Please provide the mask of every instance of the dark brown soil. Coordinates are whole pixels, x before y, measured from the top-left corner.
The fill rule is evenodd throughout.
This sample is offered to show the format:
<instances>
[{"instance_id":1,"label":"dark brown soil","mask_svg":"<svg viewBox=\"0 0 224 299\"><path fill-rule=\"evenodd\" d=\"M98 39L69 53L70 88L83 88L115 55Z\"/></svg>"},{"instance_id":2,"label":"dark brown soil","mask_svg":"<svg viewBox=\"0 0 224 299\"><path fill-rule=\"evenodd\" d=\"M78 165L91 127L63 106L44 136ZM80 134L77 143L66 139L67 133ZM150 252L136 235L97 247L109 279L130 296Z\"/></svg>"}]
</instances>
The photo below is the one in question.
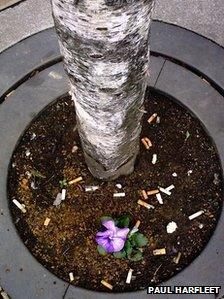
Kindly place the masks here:
<instances>
[{"instance_id":1,"label":"dark brown soil","mask_svg":"<svg viewBox=\"0 0 224 299\"><path fill-rule=\"evenodd\" d=\"M83 155L75 125L75 116L73 103L69 97L60 99L41 113L31 124L20 140L13 154L9 170L8 185L9 204L14 222L23 241L35 257L48 269L62 279L69 281L69 272L73 272L75 278L74 285L98 291L110 291L101 284L101 279L105 280L114 286L113 292L131 291L141 289L168 279L192 261L203 249L215 228L222 204L222 174L218 154L211 140L198 120L192 117L186 109L164 96L148 90L146 97L144 124L142 136L151 138L153 146L148 151L141 144L141 150L134 173L127 177L122 177L115 182L104 182L95 180L89 172L84 162ZM143 251L144 259L138 262L116 259L111 255L99 256L94 238L100 227L100 217L106 215L118 216L124 214L131 214L133 226L140 219L140 231L147 236L150 241ZM142 199L139 193L140 189L151 190L159 186L166 187L172 184L176 185L171 196L161 194L165 203L161 206L153 195L146 201L155 206L155 210L149 210L137 204L138 199ZM80 176L84 177L83 183L67 187L66 199L57 207L53 205L57 193L61 191L59 181L65 178L69 181ZM115 183L121 183L126 196L121 198L114 198L113 194L116 190ZM147 118L155 112L161 117L161 123L148 125ZM166 233L166 225L173 220L179 226L173 234ZM12 202L14 198L25 205L27 211L24 215ZM166 256L153 256L153 249L166 247ZM91 193L84 191L84 185L100 185L100 189ZM134 270L131 285L126 284L126 277L130 267ZM190 221L187 216L204 209L204 214ZM41 173L45 178L29 176L33 169ZM158 154L158 161L154 166L151 162L153 153ZM180 251L181 255L179 263L175 264L173 260ZM47 217L51 219L50 223L46 228L43 223ZM77 153L71 152L75 143L78 147ZM30 186L34 181L36 190ZM177 172L177 178L171 175Z\"/></svg>"}]
</instances>

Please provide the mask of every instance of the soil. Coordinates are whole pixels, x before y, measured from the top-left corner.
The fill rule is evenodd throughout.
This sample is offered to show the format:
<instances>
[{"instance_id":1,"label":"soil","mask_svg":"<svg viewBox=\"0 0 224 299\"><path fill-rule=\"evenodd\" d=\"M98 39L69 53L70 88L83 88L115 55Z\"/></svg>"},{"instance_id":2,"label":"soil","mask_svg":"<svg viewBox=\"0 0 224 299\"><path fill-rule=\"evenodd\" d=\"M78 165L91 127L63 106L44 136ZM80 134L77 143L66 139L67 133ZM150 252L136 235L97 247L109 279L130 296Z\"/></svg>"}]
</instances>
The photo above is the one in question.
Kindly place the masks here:
<instances>
[{"instance_id":1,"label":"soil","mask_svg":"<svg viewBox=\"0 0 224 299\"><path fill-rule=\"evenodd\" d=\"M94 179L86 167L75 123L74 105L69 96L59 99L40 113L33 121L19 141L12 156L8 177L8 198L13 220L21 238L33 255L48 269L62 279L69 282L69 272L74 272L74 285L93 290L112 292L100 283L102 279L113 285L113 292L121 292L139 290L166 280L190 264L195 257L199 255L213 233L219 217L222 205L223 183L221 166L216 148L199 121L187 110L171 99L149 89L146 94L145 110L142 137L149 137L153 146L147 151L142 143L134 172L129 176L120 178L113 182L105 182ZM106 215L117 216L129 213L132 219L131 226L138 220L142 221L138 230L149 238L149 243L144 249L142 260L137 262L113 258L113 255L100 256L97 250L97 245L94 238L100 227L100 218ZM156 208L149 210L136 203L141 197L140 190L152 190L160 186L165 187L175 185L169 196L161 192L164 204L158 202L154 194L145 200ZM68 181L83 176L83 182L67 186L66 199L58 206L53 205L56 196L61 190L59 181L64 179ZM160 123L148 124L147 120L155 111L160 117ZM172 234L167 234L166 227L170 221L176 222L178 227ZM12 203L13 198L25 205L27 212L24 214ZM153 256L153 250L166 247L166 255ZM87 185L99 185L100 189L93 192L84 192ZM131 284L126 284L127 274L130 268L134 269ZM190 221L189 216L201 210L205 213ZM114 192L125 192L125 197L113 197ZM152 165L152 154L157 154L157 163ZM44 226L44 222L47 217L51 219L48 227ZM173 262L179 253L182 254L178 263ZM114 184L121 183L122 189L118 190ZM33 175L36 170L39 175ZM79 147L76 152L74 146ZM178 174L174 178L173 173Z\"/></svg>"}]
</instances>

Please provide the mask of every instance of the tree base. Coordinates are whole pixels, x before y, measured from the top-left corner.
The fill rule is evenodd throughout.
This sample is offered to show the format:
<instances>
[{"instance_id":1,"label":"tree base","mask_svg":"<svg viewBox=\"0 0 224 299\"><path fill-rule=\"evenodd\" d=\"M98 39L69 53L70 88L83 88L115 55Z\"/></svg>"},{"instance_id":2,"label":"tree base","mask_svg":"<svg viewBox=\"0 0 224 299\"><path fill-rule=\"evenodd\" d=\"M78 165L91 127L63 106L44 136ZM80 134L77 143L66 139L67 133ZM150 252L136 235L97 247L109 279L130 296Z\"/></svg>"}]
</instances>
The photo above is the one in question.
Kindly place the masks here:
<instances>
[{"instance_id":1,"label":"tree base","mask_svg":"<svg viewBox=\"0 0 224 299\"><path fill-rule=\"evenodd\" d=\"M138 149L134 155L126 162L117 169L115 170L105 170L104 166L96 161L90 156L86 153L84 153L85 157L85 160L89 170L95 178L108 181L115 180L119 177L124 175L129 175L134 171L134 167L137 155L139 151L139 147Z\"/></svg>"}]
</instances>

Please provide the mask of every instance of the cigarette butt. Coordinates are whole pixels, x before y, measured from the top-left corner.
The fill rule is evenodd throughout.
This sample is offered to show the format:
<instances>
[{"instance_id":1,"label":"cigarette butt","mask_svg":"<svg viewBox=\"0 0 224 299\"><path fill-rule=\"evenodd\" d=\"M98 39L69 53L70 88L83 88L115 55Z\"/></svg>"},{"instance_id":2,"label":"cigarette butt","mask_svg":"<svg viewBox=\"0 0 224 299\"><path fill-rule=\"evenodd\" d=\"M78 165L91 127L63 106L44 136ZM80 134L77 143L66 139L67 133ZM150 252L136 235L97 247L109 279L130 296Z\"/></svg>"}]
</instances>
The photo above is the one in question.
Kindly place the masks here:
<instances>
[{"instance_id":1,"label":"cigarette butt","mask_svg":"<svg viewBox=\"0 0 224 299\"><path fill-rule=\"evenodd\" d=\"M148 123L152 123L157 116L157 113L155 113L151 115L148 120Z\"/></svg>"},{"instance_id":2,"label":"cigarette butt","mask_svg":"<svg viewBox=\"0 0 224 299\"><path fill-rule=\"evenodd\" d=\"M95 190L99 189L99 186L86 186L85 189L86 192L97 191Z\"/></svg>"},{"instance_id":3,"label":"cigarette butt","mask_svg":"<svg viewBox=\"0 0 224 299\"><path fill-rule=\"evenodd\" d=\"M137 228L139 228L141 222L138 220L135 225L134 227Z\"/></svg>"},{"instance_id":4,"label":"cigarette butt","mask_svg":"<svg viewBox=\"0 0 224 299\"><path fill-rule=\"evenodd\" d=\"M115 193L114 192L113 197L125 197L125 193L123 192L121 193Z\"/></svg>"},{"instance_id":5,"label":"cigarette butt","mask_svg":"<svg viewBox=\"0 0 224 299\"><path fill-rule=\"evenodd\" d=\"M152 164L156 164L157 160L157 154L153 154L152 160Z\"/></svg>"},{"instance_id":6,"label":"cigarette butt","mask_svg":"<svg viewBox=\"0 0 224 299\"><path fill-rule=\"evenodd\" d=\"M147 150L148 149L149 149L148 145L145 140L146 139L142 138L141 141Z\"/></svg>"},{"instance_id":7,"label":"cigarette butt","mask_svg":"<svg viewBox=\"0 0 224 299\"><path fill-rule=\"evenodd\" d=\"M113 290L113 286L104 280L101 280L101 284L103 284L103 285L111 290Z\"/></svg>"},{"instance_id":8,"label":"cigarette butt","mask_svg":"<svg viewBox=\"0 0 224 299\"><path fill-rule=\"evenodd\" d=\"M66 189L62 189L61 196L61 200L65 200L66 193Z\"/></svg>"},{"instance_id":9,"label":"cigarette butt","mask_svg":"<svg viewBox=\"0 0 224 299\"><path fill-rule=\"evenodd\" d=\"M130 232L129 235L131 235L137 232L140 225L140 221L138 220Z\"/></svg>"},{"instance_id":10,"label":"cigarette butt","mask_svg":"<svg viewBox=\"0 0 224 299\"><path fill-rule=\"evenodd\" d=\"M129 269L129 271L126 279L126 283L129 284L130 284L132 276L133 270L134 269Z\"/></svg>"},{"instance_id":11,"label":"cigarette butt","mask_svg":"<svg viewBox=\"0 0 224 299\"><path fill-rule=\"evenodd\" d=\"M44 222L44 226L46 226L46 228L49 224L51 219L47 217Z\"/></svg>"},{"instance_id":12,"label":"cigarette butt","mask_svg":"<svg viewBox=\"0 0 224 299\"><path fill-rule=\"evenodd\" d=\"M188 217L190 219L188 220L193 220L193 219L198 217L204 213L204 211L202 210L200 211L199 211L193 214Z\"/></svg>"},{"instance_id":13,"label":"cigarette butt","mask_svg":"<svg viewBox=\"0 0 224 299\"><path fill-rule=\"evenodd\" d=\"M15 91L16 90L13 90L7 94L6 97L7 98L12 95Z\"/></svg>"},{"instance_id":14,"label":"cigarette butt","mask_svg":"<svg viewBox=\"0 0 224 299\"><path fill-rule=\"evenodd\" d=\"M173 258L173 262L176 264L178 264L181 257L181 251L180 253L179 251L177 256Z\"/></svg>"},{"instance_id":15,"label":"cigarette butt","mask_svg":"<svg viewBox=\"0 0 224 299\"><path fill-rule=\"evenodd\" d=\"M153 195L159 193L159 191L160 190L157 189L153 190L147 191L147 195Z\"/></svg>"},{"instance_id":16,"label":"cigarette butt","mask_svg":"<svg viewBox=\"0 0 224 299\"><path fill-rule=\"evenodd\" d=\"M116 183L116 187L119 189L122 189L122 185L119 183L117 185Z\"/></svg>"},{"instance_id":17,"label":"cigarette butt","mask_svg":"<svg viewBox=\"0 0 224 299\"><path fill-rule=\"evenodd\" d=\"M162 249L157 249L153 250L153 255L165 255L166 253L166 248L160 248Z\"/></svg>"},{"instance_id":18,"label":"cigarette butt","mask_svg":"<svg viewBox=\"0 0 224 299\"><path fill-rule=\"evenodd\" d=\"M150 148L152 145L152 143L150 139L146 137L144 139Z\"/></svg>"},{"instance_id":19,"label":"cigarette butt","mask_svg":"<svg viewBox=\"0 0 224 299\"><path fill-rule=\"evenodd\" d=\"M139 110L139 111L145 114L148 113L144 108L144 107L140 109Z\"/></svg>"},{"instance_id":20,"label":"cigarette butt","mask_svg":"<svg viewBox=\"0 0 224 299\"><path fill-rule=\"evenodd\" d=\"M151 147L152 147L152 143L149 138L145 137L141 139L141 140L143 144L147 150Z\"/></svg>"},{"instance_id":21,"label":"cigarette butt","mask_svg":"<svg viewBox=\"0 0 224 299\"><path fill-rule=\"evenodd\" d=\"M147 194L145 190L141 190L141 193L144 199L148 199L148 198Z\"/></svg>"},{"instance_id":22,"label":"cigarette butt","mask_svg":"<svg viewBox=\"0 0 224 299\"><path fill-rule=\"evenodd\" d=\"M152 208L152 209L156 208L154 206L147 203L141 200L137 200L139 201L137 203L142 206L146 207L148 209Z\"/></svg>"},{"instance_id":23,"label":"cigarette butt","mask_svg":"<svg viewBox=\"0 0 224 299\"><path fill-rule=\"evenodd\" d=\"M69 274L70 282L74 281L74 276L73 272L70 272Z\"/></svg>"},{"instance_id":24,"label":"cigarette butt","mask_svg":"<svg viewBox=\"0 0 224 299\"><path fill-rule=\"evenodd\" d=\"M13 203L23 212L21 213L26 213L26 211L25 206L20 203L15 199L14 198Z\"/></svg>"},{"instance_id":25,"label":"cigarette butt","mask_svg":"<svg viewBox=\"0 0 224 299\"><path fill-rule=\"evenodd\" d=\"M175 188L175 186L173 184L171 185L166 188L164 188L168 191L169 191Z\"/></svg>"},{"instance_id":26,"label":"cigarette butt","mask_svg":"<svg viewBox=\"0 0 224 299\"><path fill-rule=\"evenodd\" d=\"M163 204L163 200L160 193L157 193L156 196L157 199L160 204Z\"/></svg>"},{"instance_id":27,"label":"cigarette butt","mask_svg":"<svg viewBox=\"0 0 224 299\"><path fill-rule=\"evenodd\" d=\"M158 187L160 191L170 196L171 194L171 192L167 190L167 188Z\"/></svg>"},{"instance_id":28,"label":"cigarette butt","mask_svg":"<svg viewBox=\"0 0 224 299\"><path fill-rule=\"evenodd\" d=\"M2 298L3 299L10 299L10 298L6 292L5 291L1 291L0 289L0 294Z\"/></svg>"},{"instance_id":29,"label":"cigarette butt","mask_svg":"<svg viewBox=\"0 0 224 299\"><path fill-rule=\"evenodd\" d=\"M79 177L75 179L68 182L69 185L71 185L79 182L83 180L83 178L81 177Z\"/></svg>"}]
</instances>

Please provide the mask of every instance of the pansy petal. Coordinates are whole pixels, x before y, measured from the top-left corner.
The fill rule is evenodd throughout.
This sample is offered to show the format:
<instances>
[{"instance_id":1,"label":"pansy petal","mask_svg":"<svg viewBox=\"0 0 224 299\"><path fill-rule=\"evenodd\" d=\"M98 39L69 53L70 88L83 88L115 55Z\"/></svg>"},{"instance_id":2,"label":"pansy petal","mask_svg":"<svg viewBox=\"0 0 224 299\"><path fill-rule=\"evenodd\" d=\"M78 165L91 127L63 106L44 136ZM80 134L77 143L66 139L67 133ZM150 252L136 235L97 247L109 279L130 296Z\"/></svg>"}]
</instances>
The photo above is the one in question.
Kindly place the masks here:
<instances>
[{"instance_id":1,"label":"pansy petal","mask_svg":"<svg viewBox=\"0 0 224 299\"><path fill-rule=\"evenodd\" d=\"M116 252L121 251L123 249L125 242L125 240L121 238L113 238L111 241L111 243L113 247L114 250L112 251Z\"/></svg>"},{"instance_id":2,"label":"pansy petal","mask_svg":"<svg viewBox=\"0 0 224 299\"><path fill-rule=\"evenodd\" d=\"M116 237L120 237L121 238L126 239L128 232L129 234L130 229L128 228L120 228L122 229L118 228L117 227L116 236Z\"/></svg>"},{"instance_id":3,"label":"pansy petal","mask_svg":"<svg viewBox=\"0 0 224 299\"><path fill-rule=\"evenodd\" d=\"M107 230L103 232L98 232L96 235L96 237L105 237L103 238L112 237L113 236L113 232L109 230Z\"/></svg>"},{"instance_id":4,"label":"pansy petal","mask_svg":"<svg viewBox=\"0 0 224 299\"><path fill-rule=\"evenodd\" d=\"M107 253L111 253L114 252L114 248L112 243L110 239L110 242L108 242L106 248L105 249Z\"/></svg>"},{"instance_id":5,"label":"pansy petal","mask_svg":"<svg viewBox=\"0 0 224 299\"><path fill-rule=\"evenodd\" d=\"M113 220L104 220L106 221L102 221L102 225L108 229L109 230L113 230L111 231L116 232L116 228L115 224Z\"/></svg>"},{"instance_id":6,"label":"pansy petal","mask_svg":"<svg viewBox=\"0 0 224 299\"><path fill-rule=\"evenodd\" d=\"M106 251L109 241L109 239L107 238L100 237L96 237L95 239L98 245L102 246Z\"/></svg>"}]
</instances>

